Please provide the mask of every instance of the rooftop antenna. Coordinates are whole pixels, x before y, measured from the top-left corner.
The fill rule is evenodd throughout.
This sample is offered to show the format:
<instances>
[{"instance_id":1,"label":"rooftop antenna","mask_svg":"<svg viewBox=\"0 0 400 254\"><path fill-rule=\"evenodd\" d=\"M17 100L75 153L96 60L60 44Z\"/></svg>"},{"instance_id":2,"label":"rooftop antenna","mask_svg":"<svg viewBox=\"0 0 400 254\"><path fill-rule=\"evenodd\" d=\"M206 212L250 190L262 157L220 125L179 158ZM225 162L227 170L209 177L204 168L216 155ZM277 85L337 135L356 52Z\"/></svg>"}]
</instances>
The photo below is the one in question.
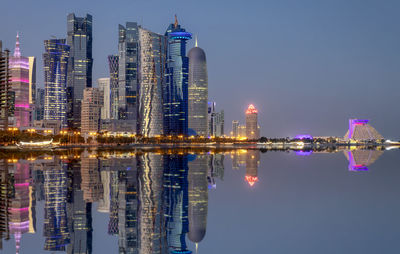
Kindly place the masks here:
<instances>
[{"instance_id":1,"label":"rooftop antenna","mask_svg":"<svg viewBox=\"0 0 400 254\"><path fill-rule=\"evenodd\" d=\"M178 26L178 21L176 13L175 16L174 28L177 28Z\"/></svg>"}]
</instances>

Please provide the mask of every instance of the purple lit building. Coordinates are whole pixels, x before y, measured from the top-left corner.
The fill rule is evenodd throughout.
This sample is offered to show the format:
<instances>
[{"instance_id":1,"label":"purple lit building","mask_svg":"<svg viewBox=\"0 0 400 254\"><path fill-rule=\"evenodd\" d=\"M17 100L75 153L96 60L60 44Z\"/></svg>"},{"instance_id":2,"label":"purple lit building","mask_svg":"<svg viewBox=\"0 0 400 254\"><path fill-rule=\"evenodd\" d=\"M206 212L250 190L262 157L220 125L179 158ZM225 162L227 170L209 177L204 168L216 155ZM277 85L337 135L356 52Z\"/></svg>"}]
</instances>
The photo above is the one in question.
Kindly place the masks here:
<instances>
[{"instance_id":1,"label":"purple lit building","mask_svg":"<svg viewBox=\"0 0 400 254\"><path fill-rule=\"evenodd\" d=\"M11 89L15 94L14 114L15 120L15 126L20 127L26 127L30 126L30 101L29 103L30 94L29 83L30 71L29 58L21 56L19 38L18 33L16 39L16 44L14 54L10 59L9 65L11 76Z\"/></svg>"}]
</instances>

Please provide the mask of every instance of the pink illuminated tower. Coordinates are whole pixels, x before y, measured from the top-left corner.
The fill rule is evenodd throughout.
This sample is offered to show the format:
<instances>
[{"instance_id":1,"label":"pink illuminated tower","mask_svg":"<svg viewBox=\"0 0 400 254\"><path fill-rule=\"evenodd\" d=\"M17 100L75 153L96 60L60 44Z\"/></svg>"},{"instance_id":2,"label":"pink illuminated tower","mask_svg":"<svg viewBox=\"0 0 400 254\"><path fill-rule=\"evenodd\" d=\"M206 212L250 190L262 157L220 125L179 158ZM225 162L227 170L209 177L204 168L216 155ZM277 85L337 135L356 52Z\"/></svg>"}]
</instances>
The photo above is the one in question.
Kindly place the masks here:
<instances>
[{"instance_id":1,"label":"pink illuminated tower","mask_svg":"<svg viewBox=\"0 0 400 254\"><path fill-rule=\"evenodd\" d=\"M20 127L26 127L30 126L30 115L29 92L30 94L29 85L29 81L30 73L29 71L30 67L29 62L29 58L21 56L19 38L18 33L16 39L16 44L14 54L10 59L9 65L11 76L11 89L15 94L15 109L14 113L15 119L15 126Z\"/></svg>"}]
</instances>

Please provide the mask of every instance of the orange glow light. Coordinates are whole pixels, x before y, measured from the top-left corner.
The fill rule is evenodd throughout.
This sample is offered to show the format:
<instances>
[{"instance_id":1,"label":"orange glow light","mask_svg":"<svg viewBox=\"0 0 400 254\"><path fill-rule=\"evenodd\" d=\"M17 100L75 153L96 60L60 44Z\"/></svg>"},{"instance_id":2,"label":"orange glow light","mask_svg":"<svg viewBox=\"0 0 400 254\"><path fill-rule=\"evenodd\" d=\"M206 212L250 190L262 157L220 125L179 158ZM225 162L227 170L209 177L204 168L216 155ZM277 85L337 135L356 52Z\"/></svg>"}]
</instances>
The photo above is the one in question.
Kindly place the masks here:
<instances>
[{"instance_id":1,"label":"orange glow light","mask_svg":"<svg viewBox=\"0 0 400 254\"><path fill-rule=\"evenodd\" d=\"M246 109L246 114L257 114L258 112L258 111L253 104L250 104L248 107L247 111Z\"/></svg>"}]
</instances>

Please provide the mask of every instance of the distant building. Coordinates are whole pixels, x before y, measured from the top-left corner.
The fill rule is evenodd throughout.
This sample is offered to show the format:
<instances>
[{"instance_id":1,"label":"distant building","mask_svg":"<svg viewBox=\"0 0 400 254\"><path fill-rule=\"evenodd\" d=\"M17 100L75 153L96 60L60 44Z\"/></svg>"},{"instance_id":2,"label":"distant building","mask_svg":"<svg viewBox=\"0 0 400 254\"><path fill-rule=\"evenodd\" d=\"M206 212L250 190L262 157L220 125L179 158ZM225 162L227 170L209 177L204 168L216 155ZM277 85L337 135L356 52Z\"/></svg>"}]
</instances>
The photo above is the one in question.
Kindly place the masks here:
<instances>
[{"instance_id":1,"label":"distant building","mask_svg":"<svg viewBox=\"0 0 400 254\"><path fill-rule=\"evenodd\" d=\"M65 44L65 39L52 39L44 41L45 49L45 53L43 54L44 66L45 92L44 115L44 120L55 120L61 123L62 128L67 127L67 99L66 92L67 74L67 70L70 48L69 46Z\"/></svg>"},{"instance_id":2,"label":"distant building","mask_svg":"<svg viewBox=\"0 0 400 254\"><path fill-rule=\"evenodd\" d=\"M259 138L258 119L258 111L251 103L246 111L246 137L250 140L260 139Z\"/></svg>"},{"instance_id":3,"label":"distant building","mask_svg":"<svg viewBox=\"0 0 400 254\"><path fill-rule=\"evenodd\" d=\"M45 95L45 89L41 88L37 88L36 92L35 107L35 113L34 120L35 120L39 121L44 119L44 113Z\"/></svg>"},{"instance_id":4,"label":"distant building","mask_svg":"<svg viewBox=\"0 0 400 254\"><path fill-rule=\"evenodd\" d=\"M239 135L239 121L235 120L233 120L232 123L232 137L237 138Z\"/></svg>"},{"instance_id":5,"label":"distant building","mask_svg":"<svg viewBox=\"0 0 400 254\"><path fill-rule=\"evenodd\" d=\"M368 124L369 120L359 119L350 119L349 122L349 129L346 133L344 137L345 140L364 141L373 141L380 140L384 139L382 135L376 131L376 129L372 127L372 126Z\"/></svg>"},{"instance_id":6,"label":"distant building","mask_svg":"<svg viewBox=\"0 0 400 254\"><path fill-rule=\"evenodd\" d=\"M186 55L186 41L191 39L191 33L188 32L178 24L177 18L175 15L175 23L169 25L165 34L168 40L167 48L167 59L166 82L165 88L163 90L164 125L164 135L188 135L188 83L189 59Z\"/></svg>"},{"instance_id":7,"label":"distant building","mask_svg":"<svg viewBox=\"0 0 400 254\"><path fill-rule=\"evenodd\" d=\"M224 136L224 111L222 110L219 112L216 111L216 103L214 102L209 102L208 105L208 124L209 128L208 132L210 136L215 137L220 137Z\"/></svg>"},{"instance_id":8,"label":"distant building","mask_svg":"<svg viewBox=\"0 0 400 254\"><path fill-rule=\"evenodd\" d=\"M196 39L195 47L190 50L188 54L189 60L189 73L188 96L188 113L189 117L188 124L190 135L194 135L205 136L212 135L208 132L209 130L207 113L208 107L208 79L206 59L206 55L203 49L199 48Z\"/></svg>"},{"instance_id":9,"label":"distant building","mask_svg":"<svg viewBox=\"0 0 400 254\"><path fill-rule=\"evenodd\" d=\"M11 89L14 93L15 97L14 109L15 127L26 127L30 126L30 113L31 109L30 102L30 75L29 77L30 71L29 58L27 57L21 56L19 38L18 33L16 39L16 44L14 54L10 59L9 65L11 77Z\"/></svg>"},{"instance_id":10,"label":"distant building","mask_svg":"<svg viewBox=\"0 0 400 254\"><path fill-rule=\"evenodd\" d=\"M100 117L101 109L103 102L103 98L102 94L98 88L84 88L84 95L82 104L81 123L82 123L81 130L82 133L98 132L100 127Z\"/></svg>"},{"instance_id":11,"label":"distant building","mask_svg":"<svg viewBox=\"0 0 400 254\"><path fill-rule=\"evenodd\" d=\"M239 125L238 128L238 136L241 137L246 137L246 126L244 125Z\"/></svg>"},{"instance_id":12,"label":"distant building","mask_svg":"<svg viewBox=\"0 0 400 254\"><path fill-rule=\"evenodd\" d=\"M108 58L109 69L110 75L110 118L116 120L118 120L119 94L118 78L119 60L118 56L113 55L109 55Z\"/></svg>"},{"instance_id":13,"label":"distant building","mask_svg":"<svg viewBox=\"0 0 400 254\"><path fill-rule=\"evenodd\" d=\"M81 102L83 98L83 90L87 87L92 87L92 69L93 65L92 50L92 43L93 39L92 34L92 16L88 14L84 17L76 17L74 13L70 13L67 17L67 43L70 47L70 56L68 66L68 81L67 86L69 91L68 94L69 110L68 115L68 123L69 127L78 128L80 127Z\"/></svg>"},{"instance_id":14,"label":"distant building","mask_svg":"<svg viewBox=\"0 0 400 254\"><path fill-rule=\"evenodd\" d=\"M11 90L10 76L9 63L9 50L4 50L3 52L2 45L2 41L0 41L0 129L6 130L8 127L8 118L14 114L13 107L14 102Z\"/></svg>"},{"instance_id":15,"label":"distant building","mask_svg":"<svg viewBox=\"0 0 400 254\"><path fill-rule=\"evenodd\" d=\"M111 117L111 110L110 96L111 92L110 85L110 78L99 78L98 81L97 79L98 87L103 98L103 102L101 110L101 119L110 119Z\"/></svg>"},{"instance_id":16,"label":"distant building","mask_svg":"<svg viewBox=\"0 0 400 254\"><path fill-rule=\"evenodd\" d=\"M119 63L118 72L118 84L119 88L118 93L119 98L118 107L118 119L125 120L132 120L137 121L137 97L138 73L139 31L139 27L136 22L127 22L125 27L119 24L118 65ZM132 130L136 130L136 124L133 124Z\"/></svg>"},{"instance_id":17,"label":"distant building","mask_svg":"<svg viewBox=\"0 0 400 254\"><path fill-rule=\"evenodd\" d=\"M138 114L138 134L148 137L152 137L163 134L163 115L162 94L162 90L165 85L165 71L166 49L167 41L165 36L158 34L142 28L139 28L139 39L140 43L139 58L139 84L138 93L139 97Z\"/></svg>"},{"instance_id":18,"label":"distant building","mask_svg":"<svg viewBox=\"0 0 400 254\"><path fill-rule=\"evenodd\" d=\"M29 62L29 103L34 106L35 106L36 98L36 57L31 57L33 56L29 57L28 56Z\"/></svg>"}]
</instances>

